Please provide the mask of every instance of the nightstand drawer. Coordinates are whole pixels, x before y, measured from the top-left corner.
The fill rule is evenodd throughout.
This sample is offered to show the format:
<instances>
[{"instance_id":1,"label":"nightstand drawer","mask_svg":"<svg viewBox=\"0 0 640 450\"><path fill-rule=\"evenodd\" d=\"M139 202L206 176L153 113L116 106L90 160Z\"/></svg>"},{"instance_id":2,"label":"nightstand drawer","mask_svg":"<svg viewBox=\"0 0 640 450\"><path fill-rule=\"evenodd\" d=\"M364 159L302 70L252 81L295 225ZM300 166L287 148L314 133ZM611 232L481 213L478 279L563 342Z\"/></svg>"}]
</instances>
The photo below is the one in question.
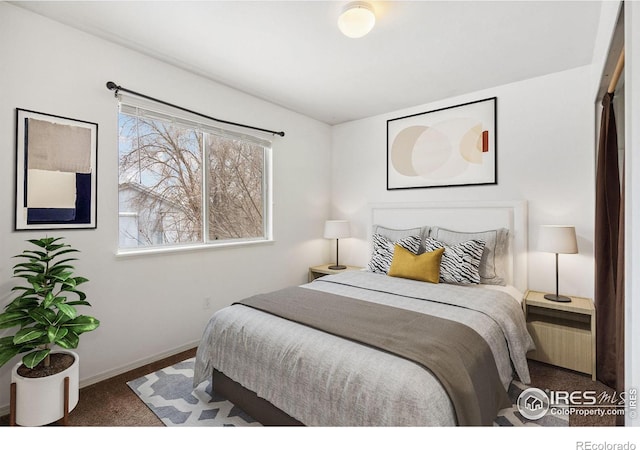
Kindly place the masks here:
<instances>
[{"instance_id":1,"label":"nightstand drawer","mask_svg":"<svg viewBox=\"0 0 640 450\"><path fill-rule=\"evenodd\" d=\"M572 324L568 321L557 320L552 323L533 320L527 322L527 327L536 345L536 349L526 355L532 359L585 373L591 373L592 351L592 337L589 323L584 327L576 326L576 321Z\"/></svg>"}]
</instances>

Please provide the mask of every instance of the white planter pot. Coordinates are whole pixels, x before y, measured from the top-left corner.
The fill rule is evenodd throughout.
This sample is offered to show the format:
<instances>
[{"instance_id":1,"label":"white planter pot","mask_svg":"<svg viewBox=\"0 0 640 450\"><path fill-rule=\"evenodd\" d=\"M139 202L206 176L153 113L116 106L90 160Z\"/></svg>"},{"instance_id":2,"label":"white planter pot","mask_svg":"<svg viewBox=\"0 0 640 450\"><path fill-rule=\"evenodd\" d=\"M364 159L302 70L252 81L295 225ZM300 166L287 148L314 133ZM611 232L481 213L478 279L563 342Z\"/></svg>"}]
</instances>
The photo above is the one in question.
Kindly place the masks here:
<instances>
[{"instance_id":1,"label":"white planter pot","mask_svg":"<svg viewBox=\"0 0 640 450\"><path fill-rule=\"evenodd\" d=\"M16 373L22 362L17 363L12 370L11 379L12 383L16 383L16 424L23 426L38 426L55 422L64 416L64 378L69 376L69 411L73 410L78 403L79 393L79 356L74 352L67 350L60 350L52 353L65 353L70 354L75 358L74 362L70 367L59 373L51 376L39 378L26 378Z\"/></svg>"}]
</instances>

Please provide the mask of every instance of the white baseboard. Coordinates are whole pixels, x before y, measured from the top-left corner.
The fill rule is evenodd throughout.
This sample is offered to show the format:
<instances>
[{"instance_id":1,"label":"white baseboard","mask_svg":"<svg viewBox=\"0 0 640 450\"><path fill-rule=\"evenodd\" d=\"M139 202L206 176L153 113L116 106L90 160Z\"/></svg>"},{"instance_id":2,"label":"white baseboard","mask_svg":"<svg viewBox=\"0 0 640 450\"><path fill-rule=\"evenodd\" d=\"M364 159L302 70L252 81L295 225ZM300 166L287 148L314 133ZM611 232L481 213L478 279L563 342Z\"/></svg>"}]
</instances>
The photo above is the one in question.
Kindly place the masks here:
<instances>
[{"instance_id":1,"label":"white baseboard","mask_svg":"<svg viewBox=\"0 0 640 450\"><path fill-rule=\"evenodd\" d=\"M80 381L80 389L97 383L145 365L190 349L195 347L199 344L199 340L197 341L191 342L167 351L148 357L142 358L133 362L117 368L109 370L97 375L81 380Z\"/></svg>"},{"instance_id":2,"label":"white baseboard","mask_svg":"<svg viewBox=\"0 0 640 450\"><path fill-rule=\"evenodd\" d=\"M80 380L79 385L80 389L122 374L132 370L165 358L185 351L195 347L199 344L199 340L197 340L183 345L167 351L144 358L135 361L117 368L111 369L96 375ZM10 414L10 404L0 406L0 416L4 416Z\"/></svg>"}]
</instances>

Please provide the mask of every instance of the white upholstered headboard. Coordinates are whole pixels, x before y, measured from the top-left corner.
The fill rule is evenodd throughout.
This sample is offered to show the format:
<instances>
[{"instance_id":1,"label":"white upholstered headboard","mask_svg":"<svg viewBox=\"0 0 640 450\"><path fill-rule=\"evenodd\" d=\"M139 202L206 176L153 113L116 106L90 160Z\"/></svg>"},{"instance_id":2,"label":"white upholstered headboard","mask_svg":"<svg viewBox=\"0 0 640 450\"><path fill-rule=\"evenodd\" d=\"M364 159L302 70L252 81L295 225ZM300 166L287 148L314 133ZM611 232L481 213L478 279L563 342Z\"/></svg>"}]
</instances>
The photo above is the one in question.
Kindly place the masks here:
<instances>
[{"instance_id":1,"label":"white upholstered headboard","mask_svg":"<svg viewBox=\"0 0 640 450\"><path fill-rule=\"evenodd\" d=\"M369 205L371 209L369 231L376 225L399 229L427 226L437 226L463 232L482 231L499 228L505 228L509 230L510 253L509 257L511 278L508 282L524 293L528 287L527 266L528 233L527 228L527 201L470 201L468 202L436 202L414 203L378 203Z\"/></svg>"}]
</instances>

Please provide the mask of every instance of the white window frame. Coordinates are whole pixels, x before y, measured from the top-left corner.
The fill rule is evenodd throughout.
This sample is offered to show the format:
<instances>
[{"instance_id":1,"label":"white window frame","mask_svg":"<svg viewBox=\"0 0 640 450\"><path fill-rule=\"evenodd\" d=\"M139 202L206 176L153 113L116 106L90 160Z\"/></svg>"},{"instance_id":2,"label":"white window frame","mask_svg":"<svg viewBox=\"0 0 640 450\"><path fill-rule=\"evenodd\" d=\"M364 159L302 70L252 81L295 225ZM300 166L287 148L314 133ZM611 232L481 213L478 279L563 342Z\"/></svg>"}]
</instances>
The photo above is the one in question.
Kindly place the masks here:
<instances>
[{"instance_id":1,"label":"white window frame","mask_svg":"<svg viewBox=\"0 0 640 450\"><path fill-rule=\"evenodd\" d=\"M132 115L138 115L176 123L207 133L225 137L240 139L258 144L264 148L263 189L263 237L218 240L210 241L209 237L208 182L209 158L204 144L202 159L203 163L202 172L202 209L203 218L202 241L189 243L169 245L152 245L141 247L120 248L120 241L119 237L120 229L118 224L117 249L116 256L134 256L139 255L234 247L269 243L273 243L273 233L272 162L272 142L256 135L246 133L230 126L224 128L215 122L172 108L139 98L120 94L119 99L118 122L121 113ZM120 176L119 161L118 162L118 177ZM120 211L118 211L118 222L119 224Z\"/></svg>"}]
</instances>

